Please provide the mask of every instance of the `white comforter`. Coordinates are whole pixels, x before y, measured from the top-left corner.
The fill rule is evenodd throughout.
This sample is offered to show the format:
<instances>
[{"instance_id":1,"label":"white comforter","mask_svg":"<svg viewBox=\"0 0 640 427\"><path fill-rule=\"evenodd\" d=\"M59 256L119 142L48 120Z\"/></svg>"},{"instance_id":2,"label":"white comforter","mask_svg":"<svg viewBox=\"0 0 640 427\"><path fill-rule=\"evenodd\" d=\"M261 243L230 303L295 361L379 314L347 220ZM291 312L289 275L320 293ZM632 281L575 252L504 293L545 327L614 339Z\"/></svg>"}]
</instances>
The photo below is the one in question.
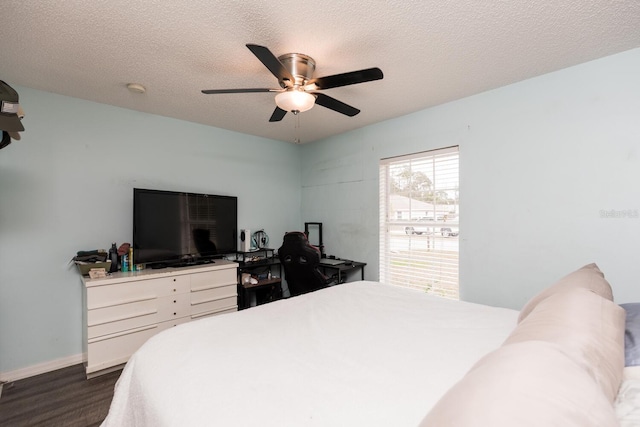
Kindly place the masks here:
<instances>
[{"instance_id":1,"label":"white comforter","mask_svg":"<svg viewBox=\"0 0 640 427\"><path fill-rule=\"evenodd\" d=\"M117 427L140 426L416 426L443 393L465 374L475 361L500 345L516 324L517 311L442 299L417 291L367 281L350 283L234 313L211 317L179 326L153 337L130 359L119 380L109 414L103 425Z\"/></svg>"}]
</instances>

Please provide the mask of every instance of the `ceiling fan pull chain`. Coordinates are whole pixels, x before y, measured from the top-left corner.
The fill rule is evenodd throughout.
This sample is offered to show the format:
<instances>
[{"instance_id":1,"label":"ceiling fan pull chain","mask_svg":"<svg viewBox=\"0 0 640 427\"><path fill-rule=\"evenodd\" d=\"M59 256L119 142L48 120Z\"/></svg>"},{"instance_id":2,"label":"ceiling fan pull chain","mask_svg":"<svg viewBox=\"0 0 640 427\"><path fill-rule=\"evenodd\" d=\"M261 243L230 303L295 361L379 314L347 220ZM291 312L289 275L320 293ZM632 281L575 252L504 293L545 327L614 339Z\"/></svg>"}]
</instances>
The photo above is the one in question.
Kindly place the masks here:
<instances>
[{"instance_id":1,"label":"ceiling fan pull chain","mask_svg":"<svg viewBox=\"0 0 640 427\"><path fill-rule=\"evenodd\" d=\"M294 143L299 144L301 143L299 135L300 123L299 125L300 116L299 114L295 114L294 139Z\"/></svg>"}]
</instances>

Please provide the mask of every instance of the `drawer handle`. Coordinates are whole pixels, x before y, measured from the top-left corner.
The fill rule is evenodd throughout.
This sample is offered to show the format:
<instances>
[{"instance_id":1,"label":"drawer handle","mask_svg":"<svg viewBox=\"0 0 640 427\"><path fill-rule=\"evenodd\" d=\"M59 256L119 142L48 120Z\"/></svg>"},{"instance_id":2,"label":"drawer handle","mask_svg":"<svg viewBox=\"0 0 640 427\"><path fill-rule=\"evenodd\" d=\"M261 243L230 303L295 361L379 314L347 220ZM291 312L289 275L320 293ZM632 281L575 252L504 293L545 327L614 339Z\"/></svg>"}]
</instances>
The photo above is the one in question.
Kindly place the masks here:
<instances>
[{"instance_id":1,"label":"drawer handle","mask_svg":"<svg viewBox=\"0 0 640 427\"><path fill-rule=\"evenodd\" d=\"M210 285L206 285L201 287L191 289L191 292L196 292L206 290L228 286L236 286L238 282L234 281L233 282Z\"/></svg>"},{"instance_id":2,"label":"drawer handle","mask_svg":"<svg viewBox=\"0 0 640 427\"><path fill-rule=\"evenodd\" d=\"M222 300L229 298L235 297L238 295L233 294L231 295L223 296L215 298L210 298L205 300L197 301L192 301L191 304L193 306L206 303Z\"/></svg>"},{"instance_id":3,"label":"drawer handle","mask_svg":"<svg viewBox=\"0 0 640 427\"><path fill-rule=\"evenodd\" d=\"M132 314L134 315L127 315L114 318L98 322L94 322L90 324L88 324L88 327L96 326L110 323L125 320L141 317L149 315L156 314L158 310L148 310L148 311Z\"/></svg>"},{"instance_id":4,"label":"drawer handle","mask_svg":"<svg viewBox=\"0 0 640 427\"><path fill-rule=\"evenodd\" d=\"M203 317L209 316L213 314L220 314L237 311L237 306L231 306L218 310L210 311L192 315L191 318L192 320L197 319Z\"/></svg>"},{"instance_id":5,"label":"drawer handle","mask_svg":"<svg viewBox=\"0 0 640 427\"><path fill-rule=\"evenodd\" d=\"M115 338L132 334L148 330L155 329L159 326L155 324L147 326L133 329L122 332L106 335L90 339L87 341L89 345L90 344L113 338Z\"/></svg>"},{"instance_id":6,"label":"drawer handle","mask_svg":"<svg viewBox=\"0 0 640 427\"><path fill-rule=\"evenodd\" d=\"M99 309L117 306L125 304L127 304L154 300L157 298L154 296L150 297L144 297L133 299L106 304L92 307L88 308L89 311Z\"/></svg>"}]
</instances>

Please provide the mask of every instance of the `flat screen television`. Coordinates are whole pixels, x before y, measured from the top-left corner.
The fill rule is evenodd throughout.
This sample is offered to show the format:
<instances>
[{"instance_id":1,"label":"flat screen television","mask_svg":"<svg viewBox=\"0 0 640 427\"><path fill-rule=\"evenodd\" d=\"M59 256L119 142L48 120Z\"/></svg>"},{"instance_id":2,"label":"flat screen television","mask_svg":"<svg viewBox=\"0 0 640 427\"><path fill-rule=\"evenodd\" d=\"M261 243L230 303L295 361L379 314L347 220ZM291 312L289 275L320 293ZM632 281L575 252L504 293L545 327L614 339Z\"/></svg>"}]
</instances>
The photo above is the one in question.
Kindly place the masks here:
<instances>
[{"instance_id":1,"label":"flat screen television","mask_svg":"<svg viewBox=\"0 0 640 427\"><path fill-rule=\"evenodd\" d=\"M151 268L179 264L189 264L207 261L237 251L237 198L238 197L134 188L133 201L133 256L135 264L148 264Z\"/></svg>"}]
</instances>

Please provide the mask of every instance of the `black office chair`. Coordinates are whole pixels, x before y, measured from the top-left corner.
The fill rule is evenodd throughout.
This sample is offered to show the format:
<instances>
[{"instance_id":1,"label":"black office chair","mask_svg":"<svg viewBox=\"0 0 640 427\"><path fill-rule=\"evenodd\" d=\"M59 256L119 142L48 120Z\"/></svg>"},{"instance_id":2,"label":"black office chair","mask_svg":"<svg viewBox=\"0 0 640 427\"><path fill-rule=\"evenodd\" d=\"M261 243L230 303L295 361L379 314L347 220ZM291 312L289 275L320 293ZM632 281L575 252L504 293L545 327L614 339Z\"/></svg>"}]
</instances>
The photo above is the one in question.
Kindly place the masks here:
<instances>
[{"instance_id":1,"label":"black office chair","mask_svg":"<svg viewBox=\"0 0 640 427\"><path fill-rule=\"evenodd\" d=\"M315 247L309 244L307 237L303 232L287 232L284 237L282 246L278 250L278 255L281 263L284 268L285 277L288 285L291 296L295 296L327 287L334 279L323 274L319 267L321 256L320 251Z\"/></svg>"}]
</instances>

